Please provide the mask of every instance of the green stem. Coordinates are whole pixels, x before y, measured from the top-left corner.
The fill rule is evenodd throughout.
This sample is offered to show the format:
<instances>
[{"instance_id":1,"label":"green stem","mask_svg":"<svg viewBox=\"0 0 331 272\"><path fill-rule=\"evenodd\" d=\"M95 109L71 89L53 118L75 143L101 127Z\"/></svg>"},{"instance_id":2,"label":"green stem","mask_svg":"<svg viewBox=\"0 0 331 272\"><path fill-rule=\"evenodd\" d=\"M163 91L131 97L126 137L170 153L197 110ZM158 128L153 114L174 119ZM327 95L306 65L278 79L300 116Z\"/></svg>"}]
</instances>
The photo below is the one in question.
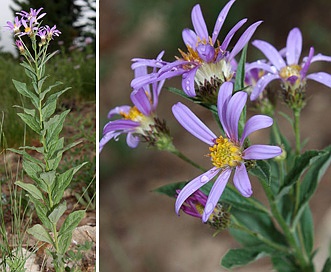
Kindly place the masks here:
<instances>
[{"instance_id":1,"label":"green stem","mask_svg":"<svg viewBox=\"0 0 331 272\"><path fill-rule=\"evenodd\" d=\"M295 109L293 113L294 113L294 125L295 141L295 145L296 155L299 155L301 153L301 149L300 132L300 114L301 110L299 109Z\"/></svg>"},{"instance_id":2,"label":"green stem","mask_svg":"<svg viewBox=\"0 0 331 272\"><path fill-rule=\"evenodd\" d=\"M190 164L194 167L202 171L203 172L204 172L207 170L205 169L187 157L182 153L174 146L172 144L172 148L167 150L169 151L169 152L175 155L184 161Z\"/></svg>"},{"instance_id":3,"label":"green stem","mask_svg":"<svg viewBox=\"0 0 331 272\"><path fill-rule=\"evenodd\" d=\"M232 227L240 230L245 232L251 236L256 238L265 244L278 251L283 252L290 255L289 248L286 247L276 243L263 236L262 234L255 232L249 229L244 226L232 215L231 217Z\"/></svg>"}]
</instances>

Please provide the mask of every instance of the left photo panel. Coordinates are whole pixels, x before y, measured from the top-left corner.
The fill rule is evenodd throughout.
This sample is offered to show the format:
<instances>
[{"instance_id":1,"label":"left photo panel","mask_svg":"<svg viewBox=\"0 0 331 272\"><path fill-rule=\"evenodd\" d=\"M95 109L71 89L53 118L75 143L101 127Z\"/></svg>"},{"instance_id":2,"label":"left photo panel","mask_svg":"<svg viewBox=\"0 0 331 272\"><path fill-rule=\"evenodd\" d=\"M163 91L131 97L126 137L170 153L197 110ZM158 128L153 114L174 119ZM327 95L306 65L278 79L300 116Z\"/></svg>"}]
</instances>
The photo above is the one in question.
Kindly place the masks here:
<instances>
[{"instance_id":1,"label":"left photo panel","mask_svg":"<svg viewBox=\"0 0 331 272\"><path fill-rule=\"evenodd\" d=\"M96 137L97 59L97 0L84 0L74 1L2 0L2 8L0 12L0 88L1 92L0 107L0 194L0 271L26 271L30 272L49 271L96 271L97 263L97 219Z\"/></svg>"}]
</instances>

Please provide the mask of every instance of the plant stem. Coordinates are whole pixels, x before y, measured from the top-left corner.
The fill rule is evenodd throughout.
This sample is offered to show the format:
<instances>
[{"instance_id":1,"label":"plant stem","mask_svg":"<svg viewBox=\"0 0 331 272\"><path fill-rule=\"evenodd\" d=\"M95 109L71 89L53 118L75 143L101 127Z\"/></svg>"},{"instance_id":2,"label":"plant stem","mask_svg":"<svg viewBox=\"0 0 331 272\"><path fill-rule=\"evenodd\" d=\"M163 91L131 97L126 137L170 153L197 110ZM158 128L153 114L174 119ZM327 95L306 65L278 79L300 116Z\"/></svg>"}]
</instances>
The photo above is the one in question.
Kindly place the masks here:
<instances>
[{"instance_id":1,"label":"plant stem","mask_svg":"<svg viewBox=\"0 0 331 272\"><path fill-rule=\"evenodd\" d=\"M296 155L299 155L301 152L300 132L300 116L301 110L299 109L295 109L294 111L293 109L294 117L294 124L295 142L295 147Z\"/></svg>"}]
</instances>

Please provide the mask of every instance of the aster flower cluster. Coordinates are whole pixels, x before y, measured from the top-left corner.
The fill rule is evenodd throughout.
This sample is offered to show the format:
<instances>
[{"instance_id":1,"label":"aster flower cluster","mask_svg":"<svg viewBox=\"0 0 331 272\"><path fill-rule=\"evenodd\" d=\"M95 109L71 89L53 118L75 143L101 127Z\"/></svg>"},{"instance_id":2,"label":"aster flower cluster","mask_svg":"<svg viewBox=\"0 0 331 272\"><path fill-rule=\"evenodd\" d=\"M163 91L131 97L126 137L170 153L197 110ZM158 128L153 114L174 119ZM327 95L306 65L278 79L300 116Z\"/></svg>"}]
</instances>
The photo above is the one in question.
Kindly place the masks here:
<instances>
[{"instance_id":1,"label":"aster flower cluster","mask_svg":"<svg viewBox=\"0 0 331 272\"><path fill-rule=\"evenodd\" d=\"M60 35L62 33L56 28L56 24L52 27L45 25L46 26L41 25L41 20L47 13L42 13L43 7L36 9L30 8L29 12L25 11L21 11L16 13L18 15L14 18L14 22L8 21L6 26L14 35L17 39L15 43L20 53L24 55L26 48L25 50L24 43L21 37L28 36L32 39L39 37L40 42L39 43L40 46L44 45L55 37Z\"/></svg>"},{"instance_id":2,"label":"aster flower cluster","mask_svg":"<svg viewBox=\"0 0 331 272\"><path fill-rule=\"evenodd\" d=\"M289 31L285 47L280 50L264 40L254 40L250 43L267 57L246 64L247 46L262 21L258 21L247 27L234 45L230 45L237 31L243 27L248 19L243 19L234 25L222 41L217 40L230 9L237 1L229 0L219 14L213 30L210 35L199 4L194 6L191 13L193 28L181 31L186 50L179 49L180 56L172 61L163 60L164 50L155 59L133 58L131 67L136 74L131 83L132 91L130 97L134 106L120 106L109 111L108 118L119 115L119 119L109 121L105 126L100 144L100 152L110 140L117 140L121 134L127 134L127 144L134 149L143 138L158 149L169 151L199 169L202 173L183 182L162 186L157 191L176 198L174 211L179 215L181 211L189 215L200 219L219 231L228 228L235 231L231 233L242 245L243 249L237 249L238 257L234 257L235 253L230 251L224 258L224 264L228 269L239 264L249 263L262 253L271 257L277 270L290 266L289 271L313 271L312 259L315 253L311 244L305 241L302 231L312 240L313 231L309 206L309 201L326 169L331 163L331 148L328 147L321 151L303 151L300 134L300 114L306 103L307 80L313 80L331 88L331 75L324 72L309 73L311 64L318 61L331 62L331 57L315 53L314 47L310 47L308 55L301 58L303 40L301 31L296 27ZM210 167L206 170L185 156L174 146L168 127L156 116L156 109L159 103L159 97L165 81L177 77L181 77L181 89L169 88L173 92L196 104L201 105L212 113L220 129L216 134L182 102L175 103L172 107L173 116L184 129L207 145L206 152L201 156L210 161ZM274 121L277 113L275 109L277 100L284 102L292 111L293 116L288 118L291 122L295 139L294 149ZM251 175L257 177L269 203L269 208L254 198ZM250 138L255 132L271 127L270 141L259 144L252 143ZM248 110L252 106L261 112L246 119ZM271 85L270 82L278 80L279 85ZM240 258L247 255L245 261Z\"/></svg>"}]
</instances>

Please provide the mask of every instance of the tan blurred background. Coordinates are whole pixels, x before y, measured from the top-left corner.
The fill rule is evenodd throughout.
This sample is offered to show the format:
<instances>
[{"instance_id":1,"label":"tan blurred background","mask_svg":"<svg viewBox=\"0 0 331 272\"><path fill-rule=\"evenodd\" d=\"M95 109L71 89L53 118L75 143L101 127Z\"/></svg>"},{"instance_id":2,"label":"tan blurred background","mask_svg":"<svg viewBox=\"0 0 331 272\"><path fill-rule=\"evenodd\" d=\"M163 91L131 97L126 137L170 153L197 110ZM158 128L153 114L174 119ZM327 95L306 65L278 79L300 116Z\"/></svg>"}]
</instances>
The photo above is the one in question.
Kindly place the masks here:
<instances>
[{"instance_id":1,"label":"tan blurred background","mask_svg":"<svg viewBox=\"0 0 331 272\"><path fill-rule=\"evenodd\" d=\"M136 149L130 149L126 145L124 136L119 142L112 142L107 145L100 156L100 271L125 272L164 272L227 271L219 266L221 258L228 249L238 246L226 231L213 238L213 230L196 219L183 214L178 218L174 212L174 200L151 191L165 184L191 179L199 172L170 154L147 150L143 143ZM100 130L107 123L106 116L109 110L118 105L131 104L129 97L133 73L130 68L132 58L137 57L153 58L162 50L167 50L164 59L171 61L177 53L177 48L185 49L181 36L181 30L186 27L192 28L190 13L192 8L198 1L152 0L101 0L100 5ZM243 29L257 20L265 20L252 39L264 39L280 48L285 46L287 34L293 27L298 26L302 30L304 43L303 55L307 55L308 49L313 44L315 51L331 56L331 23L330 18L331 2L327 0L311 1L282 0L274 2L258 0L247 1L237 0L231 10L219 37L220 41L239 19L248 17L248 21ZM318 84L309 83L309 105L303 110L302 125L302 138L309 138L307 148L322 148L330 144L331 90ZM171 106L180 99L165 89L161 95L158 114L166 120L175 139L175 143L185 154L208 167L208 160L202 156L206 153L206 146L184 131L172 117ZM325 246L328 240L327 235L331 236L328 226L331 222L330 197L331 171L328 171L311 202L316 228L317 241L315 246ZM213 27L218 14L227 1L209 0L200 2L210 32ZM234 271L272 271L268 260L264 259L244 268ZM212 118L203 109L194 107L194 111L209 125L213 126ZM331 72L331 63L315 63L311 70ZM287 121L280 117L283 132L293 141L293 136ZM249 52L252 61L258 58L257 50L250 46ZM254 196L260 198L259 183L253 182ZM255 135L262 142L267 141L266 136L269 131ZM165 85L180 87L179 80L171 80ZM234 41L239 38L236 34Z\"/></svg>"}]
</instances>

